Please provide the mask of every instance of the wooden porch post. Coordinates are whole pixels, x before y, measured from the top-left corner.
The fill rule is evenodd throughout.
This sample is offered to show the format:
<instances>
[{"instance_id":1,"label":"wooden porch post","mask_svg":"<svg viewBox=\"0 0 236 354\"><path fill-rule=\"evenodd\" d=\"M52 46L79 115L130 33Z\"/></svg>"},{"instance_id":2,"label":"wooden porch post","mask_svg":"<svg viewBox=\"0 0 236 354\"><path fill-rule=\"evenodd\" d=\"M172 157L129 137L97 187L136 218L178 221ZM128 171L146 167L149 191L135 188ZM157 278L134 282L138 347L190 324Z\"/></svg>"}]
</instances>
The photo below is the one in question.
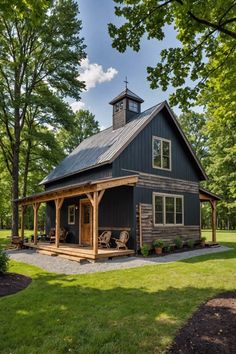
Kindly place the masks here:
<instances>
[{"instance_id":1,"label":"wooden porch post","mask_svg":"<svg viewBox=\"0 0 236 354\"><path fill-rule=\"evenodd\" d=\"M93 194L93 254L96 256L98 253L98 193L96 190Z\"/></svg>"},{"instance_id":2,"label":"wooden porch post","mask_svg":"<svg viewBox=\"0 0 236 354\"><path fill-rule=\"evenodd\" d=\"M216 243L216 201L214 200L210 200L210 202L212 210L212 242L215 243Z\"/></svg>"},{"instance_id":3,"label":"wooden porch post","mask_svg":"<svg viewBox=\"0 0 236 354\"><path fill-rule=\"evenodd\" d=\"M33 202L34 218L34 244L37 245L38 231L38 210L40 206L40 203L35 202L34 204Z\"/></svg>"},{"instance_id":4,"label":"wooden porch post","mask_svg":"<svg viewBox=\"0 0 236 354\"><path fill-rule=\"evenodd\" d=\"M202 204L200 200L200 206L199 215L199 219L200 231L199 229L200 233L200 240L202 235L201 229L202 224L201 226L202 223L202 213L201 208L202 210Z\"/></svg>"},{"instance_id":5,"label":"wooden porch post","mask_svg":"<svg viewBox=\"0 0 236 354\"><path fill-rule=\"evenodd\" d=\"M60 236L60 212L64 199L65 198L59 198L54 200L55 204L56 212L55 229L55 238L56 236L55 243L57 248L59 248Z\"/></svg>"},{"instance_id":6,"label":"wooden porch post","mask_svg":"<svg viewBox=\"0 0 236 354\"><path fill-rule=\"evenodd\" d=\"M142 207L140 202L139 205L139 231L140 243L140 247L144 246L143 245L142 229Z\"/></svg>"},{"instance_id":7,"label":"wooden porch post","mask_svg":"<svg viewBox=\"0 0 236 354\"><path fill-rule=\"evenodd\" d=\"M26 206L22 205L21 208L21 238L23 242L24 239L24 219L26 208Z\"/></svg>"}]
</instances>

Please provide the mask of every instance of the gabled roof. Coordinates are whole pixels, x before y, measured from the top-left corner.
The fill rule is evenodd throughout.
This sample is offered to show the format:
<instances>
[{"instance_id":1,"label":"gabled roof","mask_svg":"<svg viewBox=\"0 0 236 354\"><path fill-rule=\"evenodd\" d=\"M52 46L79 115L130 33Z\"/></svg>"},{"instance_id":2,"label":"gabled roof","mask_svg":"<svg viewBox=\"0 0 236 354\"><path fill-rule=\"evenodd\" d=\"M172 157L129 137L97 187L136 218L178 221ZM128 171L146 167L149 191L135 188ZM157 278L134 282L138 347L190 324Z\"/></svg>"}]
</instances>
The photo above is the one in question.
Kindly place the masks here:
<instances>
[{"instance_id":1,"label":"gabled roof","mask_svg":"<svg viewBox=\"0 0 236 354\"><path fill-rule=\"evenodd\" d=\"M142 103L144 102L144 100L130 90L128 89L126 89L123 91L110 102L108 102L112 105L121 100L122 98L127 97L139 102Z\"/></svg>"},{"instance_id":2,"label":"gabled roof","mask_svg":"<svg viewBox=\"0 0 236 354\"><path fill-rule=\"evenodd\" d=\"M207 179L205 172L180 126L173 112L166 101L165 101L155 106L150 108L139 114L131 121L121 128L113 130L112 126L86 139L69 155L46 177L44 179L40 184L46 184L90 169L112 163L122 152L128 145L163 108L166 108L176 127L182 137L184 142L201 174L203 179Z\"/></svg>"},{"instance_id":3,"label":"gabled roof","mask_svg":"<svg viewBox=\"0 0 236 354\"><path fill-rule=\"evenodd\" d=\"M159 112L163 104L161 103L141 113L133 120L122 127L114 130L110 127L86 139L70 154L46 177L43 180L40 184L45 184L95 167L103 165L112 162L116 157L140 131L144 128L151 118Z\"/></svg>"}]
</instances>

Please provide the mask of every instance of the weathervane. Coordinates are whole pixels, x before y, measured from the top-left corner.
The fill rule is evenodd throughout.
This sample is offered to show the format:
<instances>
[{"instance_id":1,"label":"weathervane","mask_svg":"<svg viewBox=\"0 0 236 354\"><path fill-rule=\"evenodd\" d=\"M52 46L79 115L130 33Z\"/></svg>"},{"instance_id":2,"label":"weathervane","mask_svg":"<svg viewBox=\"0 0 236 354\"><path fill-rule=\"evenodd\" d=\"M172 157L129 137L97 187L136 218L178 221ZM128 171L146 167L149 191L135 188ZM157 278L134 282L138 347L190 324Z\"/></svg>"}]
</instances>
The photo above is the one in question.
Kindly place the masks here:
<instances>
[{"instance_id":1,"label":"weathervane","mask_svg":"<svg viewBox=\"0 0 236 354\"><path fill-rule=\"evenodd\" d=\"M127 75L125 78L124 84L125 83L126 89L127 91L127 86L128 82L127 79Z\"/></svg>"}]
</instances>

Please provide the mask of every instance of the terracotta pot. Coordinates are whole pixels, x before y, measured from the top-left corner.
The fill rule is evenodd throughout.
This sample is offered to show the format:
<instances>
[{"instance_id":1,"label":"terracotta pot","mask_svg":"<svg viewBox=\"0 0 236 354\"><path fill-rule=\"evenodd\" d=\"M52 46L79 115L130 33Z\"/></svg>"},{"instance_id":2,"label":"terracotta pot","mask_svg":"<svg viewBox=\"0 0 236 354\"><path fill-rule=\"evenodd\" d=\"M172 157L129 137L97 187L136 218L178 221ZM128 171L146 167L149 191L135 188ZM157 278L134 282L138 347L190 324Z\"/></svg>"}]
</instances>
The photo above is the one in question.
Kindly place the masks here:
<instances>
[{"instance_id":1,"label":"terracotta pot","mask_svg":"<svg viewBox=\"0 0 236 354\"><path fill-rule=\"evenodd\" d=\"M205 247L205 241L201 241L201 246L204 247Z\"/></svg>"},{"instance_id":2,"label":"terracotta pot","mask_svg":"<svg viewBox=\"0 0 236 354\"><path fill-rule=\"evenodd\" d=\"M162 248L160 247L155 247L155 253L158 255L162 254Z\"/></svg>"}]
</instances>

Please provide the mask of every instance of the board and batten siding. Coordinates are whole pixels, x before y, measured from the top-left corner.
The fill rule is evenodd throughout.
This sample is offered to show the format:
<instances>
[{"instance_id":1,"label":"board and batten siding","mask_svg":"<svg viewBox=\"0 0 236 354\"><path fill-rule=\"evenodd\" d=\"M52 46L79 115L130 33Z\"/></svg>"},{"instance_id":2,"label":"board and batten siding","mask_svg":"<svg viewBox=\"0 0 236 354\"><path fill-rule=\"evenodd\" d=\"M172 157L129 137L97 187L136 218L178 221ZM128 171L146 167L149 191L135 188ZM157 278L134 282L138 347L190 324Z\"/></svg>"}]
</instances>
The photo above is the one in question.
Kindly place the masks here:
<instances>
[{"instance_id":1,"label":"board and batten siding","mask_svg":"<svg viewBox=\"0 0 236 354\"><path fill-rule=\"evenodd\" d=\"M117 158L113 163L113 177L117 177L125 174L124 169L128 169L160 176L198 182L200 178L199 175L199 171L193 158L182 137L175 126L167 111L164 110L158 113L153 119L134 139ZM152 146L153 136L157 136L171 141L171 155L172 167L171 171L164 170L153 168L152 159Z\"/></svg>"}]
</instances>

